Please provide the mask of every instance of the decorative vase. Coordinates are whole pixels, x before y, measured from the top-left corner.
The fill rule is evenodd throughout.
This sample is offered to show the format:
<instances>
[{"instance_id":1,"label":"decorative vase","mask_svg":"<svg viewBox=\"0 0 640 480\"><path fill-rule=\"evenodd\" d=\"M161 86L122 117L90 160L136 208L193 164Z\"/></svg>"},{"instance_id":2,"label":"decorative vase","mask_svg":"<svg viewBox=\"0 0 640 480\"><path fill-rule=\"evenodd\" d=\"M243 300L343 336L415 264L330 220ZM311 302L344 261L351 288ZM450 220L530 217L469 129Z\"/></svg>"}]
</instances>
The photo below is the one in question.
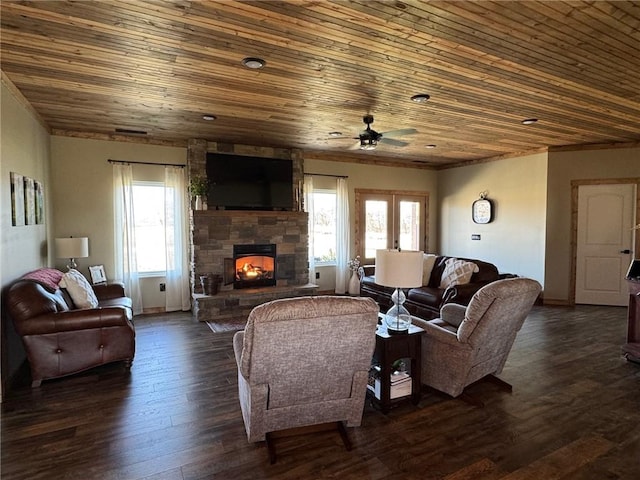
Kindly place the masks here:
<instances>
[{"instance_id":1,"label":"decorative vase","mask_svg":"<svg viewBox=\"0 0 640 480\"><path fill-rule=\"evenodd\" d=\"M197 210L202 210L203 208L203 201L202 196L198 195L195 196L194 205L194 209Z\"/></svg>"},{"instance_id":2,"label":"decorative vase","mask_svg":"<svg viewBox=\"0 0 640 480\"><path fill-rule=\"evenodd\" d=\"M348 286L348 294L356 296L360 294L360 280L357 271L353 271Z\"/></svg>"}]
</instances>

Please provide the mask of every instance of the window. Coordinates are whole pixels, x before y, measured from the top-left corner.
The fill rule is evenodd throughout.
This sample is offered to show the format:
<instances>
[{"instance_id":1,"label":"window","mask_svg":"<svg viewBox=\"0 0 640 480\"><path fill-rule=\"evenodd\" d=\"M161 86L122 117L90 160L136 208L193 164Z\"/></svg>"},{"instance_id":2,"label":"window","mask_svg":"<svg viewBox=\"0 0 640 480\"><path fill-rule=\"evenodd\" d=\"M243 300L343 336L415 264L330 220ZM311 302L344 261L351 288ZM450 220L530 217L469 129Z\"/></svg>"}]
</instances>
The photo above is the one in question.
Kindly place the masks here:
<instances>
[{"instance_id":1,"label":"window","mask_svg":"<svg viewBox=\"0 0 640 480\"><path fill-rule=\"evenodd\" d=\"M141 277L147 276L166 275L166 251L164 218L165 214L165 188L162 182L133 182L133 200L135 224L136 251L138 271ZM169 195L169 202L173 197Z\"/></svg>"},{"instance_id":2,"label":"window","mask_svg":"<svg viewBox=\"0 0 640 480\"><path fill-rule=\"evenodd\" d=\"M314 215L313 224L313 241L314 257L316 264L332 264L336 262L336 198L337 196L335 191L314 189L313 194Z\"/></svg>"}]
</instances>

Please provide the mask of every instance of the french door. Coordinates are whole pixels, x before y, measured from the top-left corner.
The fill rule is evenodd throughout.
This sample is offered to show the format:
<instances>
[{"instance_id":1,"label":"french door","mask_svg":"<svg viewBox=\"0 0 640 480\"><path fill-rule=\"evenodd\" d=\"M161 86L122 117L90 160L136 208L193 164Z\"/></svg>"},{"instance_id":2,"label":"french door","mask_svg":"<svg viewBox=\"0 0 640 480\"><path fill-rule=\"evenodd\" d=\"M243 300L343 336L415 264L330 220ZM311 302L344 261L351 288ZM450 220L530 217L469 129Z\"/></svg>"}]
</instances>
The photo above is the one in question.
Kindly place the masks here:
<instances>
[{"instance_id":1,"label":"french door","mask_svg":"<svg viewBox=\"0 0 640 480\"><path fill-rule=\"evenodd\" d=\"M428 193L369 190L356 189L356 250L364 264L373 264L375 260L375 250L380 249L388 249L399 248L403 250L417 250L424 251L426 243Z\"/></svg>"}]
</instances>

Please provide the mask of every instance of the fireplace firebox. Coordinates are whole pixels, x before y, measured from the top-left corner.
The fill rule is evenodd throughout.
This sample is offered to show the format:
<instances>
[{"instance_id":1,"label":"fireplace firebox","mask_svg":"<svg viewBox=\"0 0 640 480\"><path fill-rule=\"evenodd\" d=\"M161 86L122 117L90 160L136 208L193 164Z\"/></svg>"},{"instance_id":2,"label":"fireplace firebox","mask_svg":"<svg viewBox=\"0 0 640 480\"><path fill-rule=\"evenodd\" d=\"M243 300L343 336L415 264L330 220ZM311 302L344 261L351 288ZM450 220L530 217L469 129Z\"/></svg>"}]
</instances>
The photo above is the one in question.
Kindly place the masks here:
<instances>
[{"instance_id":1,"label":"fireplace firebox","mask_svg":"<svg viewBox=\"0 0 640 480\"><path fill-rule=\"evenodd\" d=\"M233 285L235 289L269 286L276 286L276 244L242 244L233 246L234 281Z\"/></svg>"}]
</instances>

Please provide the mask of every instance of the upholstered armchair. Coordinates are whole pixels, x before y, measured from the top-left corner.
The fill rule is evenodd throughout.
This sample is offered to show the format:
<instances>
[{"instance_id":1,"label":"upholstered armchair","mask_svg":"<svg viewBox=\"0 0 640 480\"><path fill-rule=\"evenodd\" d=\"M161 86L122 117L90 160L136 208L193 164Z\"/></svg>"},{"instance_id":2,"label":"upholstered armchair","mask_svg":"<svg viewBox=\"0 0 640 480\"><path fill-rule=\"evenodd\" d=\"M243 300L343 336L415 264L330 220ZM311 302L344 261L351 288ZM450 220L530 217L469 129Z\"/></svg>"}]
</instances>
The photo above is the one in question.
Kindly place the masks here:
<instances>
[{"instance_id":1,"label":"upholstered armchair","mask_svg":"<svg viewBox=\"0 0 640 480\"><path fill-rule=\"evenodd\" d=\"M275 462L275 452L269 435L273 432L314 425L336 423L345 443L349 447L344 425L354 427L361 424L370 366L375 343L375 334L379 308L371 298L326 296L280 299L257 306L250 313L245 330L236 333L232 339L238 368L239 399L248 440L254 442L266 440L271 461Z\"/></svg>"},{"instance_id":2,"label":"upholstered armchair","mask_svg":"<svg viewBox=\"0 0 640 480\"><path fill-rule=\"evenodd\" d=\"M422 340L422 383L454 397L459 397L467 386L485 377L497 381L511 391L511 386L494 376L501 373L519 330L523 324L541 290L540 284L532 279L522 278L510 278L488 284L474 294L467 307L456 304L447 304L442 307L440 318L427 321L415 319L414 323L425 330ZM465 394L464 399L482 405Z\"/></svg>"}]
</instances>

